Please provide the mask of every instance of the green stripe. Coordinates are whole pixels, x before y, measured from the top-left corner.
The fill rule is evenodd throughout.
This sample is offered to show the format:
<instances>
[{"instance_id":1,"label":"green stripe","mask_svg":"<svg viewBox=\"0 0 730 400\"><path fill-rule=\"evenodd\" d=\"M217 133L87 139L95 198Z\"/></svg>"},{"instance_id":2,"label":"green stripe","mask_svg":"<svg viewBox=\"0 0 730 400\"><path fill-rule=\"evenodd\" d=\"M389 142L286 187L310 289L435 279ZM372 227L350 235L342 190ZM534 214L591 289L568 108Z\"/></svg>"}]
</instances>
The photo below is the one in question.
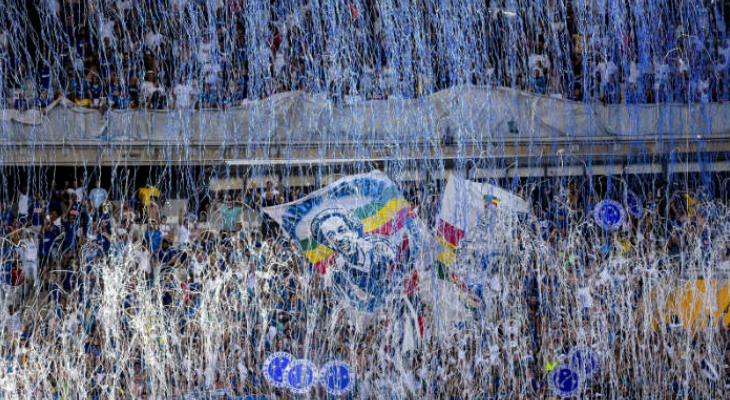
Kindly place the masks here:
<instances>
[{"instance_id":1,"label":"green stripe","mask_svg":"<svg viewBox=\"0 0 730 400\"><path fill-rule=\"evenodd\" d=\"M379 197L368 204L364 206L351 210L356 216L360 220L371 217L381 210L391 200L395 198L401 197L401 194L395 186L391 186L383 191ZM317 248L319 244L312 236L300 240L300 245L303 251L308 251Z\"/></svg>"},{"instance_id":2,"label":"green stripe","mask_svg":"<svg viewBox=\"0 0 730 400\"><path fill-rule=\"evenodd\" d=\"M352 210L353 213L361 220L368 218L374 215L382 209L391 200L395 198L401 197L401 193L399 191L395 186L391 186L383 191L379 197L370 203L362 207Z\"/></svg>"},{"instance_id":3,"label":"green stripe","mask_svg":"<svg viewBox=\"0 0 730 400\"><path fill-rule=\"evenodd\" d=\"M300 245L303 251L308 251L313 250L318 247L319 243L311 237L300 240Z\"/></svg>"},{"instance_id":4,"label":"green stripe","mask_svg":"<svg viewBox=\"0 0 730 400\"><path fill-rule=\"evenodd\" d=\"M448 266L437 260L435 263L436 263L437 269L437 278L441 280L449 279L448 278Z\"/></svg>"}]
</instances>

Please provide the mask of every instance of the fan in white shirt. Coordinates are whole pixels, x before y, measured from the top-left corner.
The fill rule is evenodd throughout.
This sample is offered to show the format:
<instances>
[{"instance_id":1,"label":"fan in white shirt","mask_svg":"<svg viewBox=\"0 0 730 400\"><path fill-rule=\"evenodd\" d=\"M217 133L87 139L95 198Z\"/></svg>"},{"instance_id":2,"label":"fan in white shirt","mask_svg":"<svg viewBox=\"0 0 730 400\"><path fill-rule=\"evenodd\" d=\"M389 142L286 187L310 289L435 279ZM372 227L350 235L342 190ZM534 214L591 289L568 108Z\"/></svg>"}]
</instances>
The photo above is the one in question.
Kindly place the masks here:
<instances>
[{"instance_id":1,"label":"fan in white shirt","mask_svg":"<svg viewBox=\"0 0 730 400\"><path fill-rule=\"evenodd\" d=\"M636 61L632 61L630 64L629 69L629 73L628 82L631 84L636 84L643 74L639 65Z\"/></svg>"},{"instance_id":2,"label":"fan in white shirt","mask_svg":"<svg viewBox=\"0 0 730 400\"><path fill-rule=\"evenodd\" d=\"M618 69L615 63L610 60L606 61L603 61L598 64L596 68L595 72L600 75L601 81L604 85L609 82L610 78L615 74Z\"/></svg>"},{"instance_id":3,"label":"fan in white shirt","mask_svg":"<svg viewBox=\"0 0 730 400\"><path fill-rule=\"evenodd\" d=\"M149 31L145 36L145 43L146 47L152 50L157 50L162 42L164 38L159 32L155 32Z\"/></svg>"},{"instance_id":4,"label":"fan in white shirt","mask_svg":"<svg viewBox=\"0 0 730 400\"><path fill-rule=\"evenodd\" d=\"M25 194L22 190L18 197L18 215L21 217L27 217L29 208L29 197L26 192Z\"/></svg>"},{"instance_id":5,"label":"fan in white shirt","mask_svg":"<svg viewBox=\"0 0 730 400\"><path fill-rule=\"evenodd\" d=\"M38 249L35 241L30 239L22 240L21 253L22 251L23 272L25 276L32 277L34 283L37 284L38 278L38 270L37 265L38 253Z\"/></svg>"},{"instance_id":6,"label":"fan in white shirt","mask_svg":"<svg viewBox=\"0 0 730 400\"><path fill-rule=\"evenodd\" d=\"M205 270L208 263L208 258L206 254L202 253L198 253L197 257L193 260L192 267L193 283L201 283L202 275Z\"/></svg>"},{"instance_id":7,"label":"fan in white shirt","mask_svg":"<svg viewBox=\"0 0 730 400\"><path fill-rule=\"evenodd\" d=\"M183 82L177 84L173 90L175 97L175 104L176 108L181 109L189 109L192 105L192 96L193 90L192 86L189 82L181 83Z\"/></svg>"},{"instance_id":8,"label":"fan in white shirt","mask_svg":"<svg viewBox=\"0 0 730 400\"><path fill-rule=\"evenodd\" d=\"M133 5L133 1L131 0L118 0L116 6L117 4L117 8L121 11L127 11L132 9Z\"/></svg>"},{"instance_id":9,"label":"fan in white shirt","mask_svg":"<svg viewBox=\"0 0 730 400\"><path fill-rule=\"evenodd\" d=\"M528 64L530 71L534 74L535 70L539 69L550 70L551 63L549 59L545 55L539 54L531 54L528 58Z\"/></svg>"},{"instance_id":10,"label":"fan in white shirt","mask_svg":"<svg viewBox=\"0 0 730 400\"><path fill-rule=\"evenodd\" d=\"M141 90L144 97L149 98L156 92L160 92L160 94L164 94L164 89L157 80L156 82L152 76L153 75L150 71L145 79L141 87Z\"/></svg>"},{"instance_id":11,"label":"fan in white shirt","mask_svg":"<svg viewBox=\"0 0 730 400\"><path fill-rule=\"evenodd\" d=\"M178 233L178 242L184 244L189 242L191 234L189 229L188 228L187 222L186 222L181 225L180 225Z\"/></svg>"},{"instance_id":12,"label":"fan in white shirt","mask_svg":"<svg viewBox=\"0 0 730 400\"><path fill-rule=\"evenodd\" d=\"M150 256L149 250L145 248L141 248L135 252L133 259L134 259L138 267L147 273L151 273Z\"/></svg>"},{"instance_id":13,"label":"fan in white shirt","mask_svg":"<svg viewBox=\"0 0 730 400\"><path fill-rule=\"evenodd\" d=\"M98 33L101 39L108 39L111 41L115 40L114 28L114 24L111 20L107 19L100 15L99 20L98 29Z\"/></svg>"}]
</instances>

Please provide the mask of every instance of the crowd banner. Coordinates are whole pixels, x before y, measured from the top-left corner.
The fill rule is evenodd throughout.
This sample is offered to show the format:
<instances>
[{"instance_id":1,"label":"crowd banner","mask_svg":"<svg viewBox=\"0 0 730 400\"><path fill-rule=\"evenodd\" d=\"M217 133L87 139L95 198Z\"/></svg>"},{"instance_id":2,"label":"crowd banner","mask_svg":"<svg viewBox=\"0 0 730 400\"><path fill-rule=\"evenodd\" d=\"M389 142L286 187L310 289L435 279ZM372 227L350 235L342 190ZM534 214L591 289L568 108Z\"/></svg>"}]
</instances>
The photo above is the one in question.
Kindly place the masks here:
<instances>
[{"instance_id":1,"label":"crowd banner","mask_svg":"<svg viewBox=\"0 0 730 400\"><path fill-rule=\"evenodd\" d=\"M516 217L520 214L525 215L530 213L530 205L523 199L513 193L491 184L474 182L451 175L448 180L443 196L437 225L436 234L443 246L443 250L439 257L439 262L446 266L453 262L455 255L455 251L463 241L472 242L488 238L483 235L482 228L508 228L516 221Z\"/></svg>"},{"instance_id":2,"label":"crowd banner","mask_svg":"<svg viewBox=\"0 0 730 400\"><path fill-rule=\"evenodd\" d=\"M663 322L672 326L681 326L687 329L695 330L699 328L706 328L710 323L719 325L730 326L730 285L726 280L712 279L698 279L689 281L678 287L667 296L664 302L663 315ZM655 299L659 295L655 293Z\"/></svg>"},{"instance_id":3,"label":"crowd banner","mask_svg":"<svg viewBox=\"0 0 730 400\"><path fill-rule=\"evenodd\" d=\"M452 283L452 290L443 290L444 296L458 295L458 300L453 298L445 302L453 306L444 315L457 316L465 316L462 309L454 309L453 305L460 304L472 309L478 307L480 302L478 285L482 283L490 256L502 247L500 243L510 239L513 229L521 218L530 215L530 206L528 202L513 193L492 184L475 182L451 175L445 187L436 228L436 237L441 249L436 259L437 275L441 281L441 287L450 287L442 282ZM456 262L459 253L463 255L471 250L480 253L469 262Z\"/></svg>"},{"instance_id":4,"label":"crowd banner","mask_svg":"<svg viewBox=\"0 0 730 400\"><path fill-rule=\"evenodd\" d=\"M418 289L418 272L423 230L411 206L391 180L381 172L375 171L370 173L345 177L294 202L266 208L265 212L278 223L287 235L298 242L304 255L316 270L325 276L325 280L345 308L366 312L374 312L387 303Z\"/></svg>"},{"instance_id":5,"label":"crowd banner","mask_svg":"<svg viewBox=\"0 0 730 400\"><path fill-rule=\"evenodd\" d=\"M459 140L473 142L597 138L636 139L638 134L643 138L719 137L729 135L730 118L728 103L639 105L633 104L589 104L495 87L461 85L413 99L391 98L384 100L368 100L363 98L331 99L324 95L301 92L283 92L261 100L245 100L241 105L224 109L107 110L103 112L78 106L61 97L44 110L34 109L23 111L8 109L0 110L0 124L3 142L26 142L30 144L64 140L68 142L101 141L132 141L246 144L250 137L269 142L289 144L331 142L334 133L339 141L372 143L393 142L429 142L459 131Z\"/></svg>"}]
</instances>

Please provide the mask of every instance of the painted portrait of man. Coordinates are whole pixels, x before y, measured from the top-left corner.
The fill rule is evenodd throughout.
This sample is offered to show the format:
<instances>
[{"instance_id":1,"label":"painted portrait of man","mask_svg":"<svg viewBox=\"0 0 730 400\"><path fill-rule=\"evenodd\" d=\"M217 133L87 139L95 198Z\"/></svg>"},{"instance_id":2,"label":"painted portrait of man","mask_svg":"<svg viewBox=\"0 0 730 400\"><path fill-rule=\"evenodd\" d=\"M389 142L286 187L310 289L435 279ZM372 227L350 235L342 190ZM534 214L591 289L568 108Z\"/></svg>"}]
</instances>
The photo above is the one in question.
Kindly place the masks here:
<instances>
[{"instance_id":1,"label":"painted portrait of man","mask_svg":"<svg viewBox=\"0 0 730 400\"><path fill-rule=\"evenodd\" d=\"M397 260L397 247L391 242L387 236L376 234L365 234L362 222L350 211L341 207L323 209L314 218L311 223L311 232L317 242L327 247L337 254L334 264L333 281L338 292L348 299L351 305L362 311L371 311L379 307L384 303L390 284L390 272Z\"/></svg>"}]
</instances>

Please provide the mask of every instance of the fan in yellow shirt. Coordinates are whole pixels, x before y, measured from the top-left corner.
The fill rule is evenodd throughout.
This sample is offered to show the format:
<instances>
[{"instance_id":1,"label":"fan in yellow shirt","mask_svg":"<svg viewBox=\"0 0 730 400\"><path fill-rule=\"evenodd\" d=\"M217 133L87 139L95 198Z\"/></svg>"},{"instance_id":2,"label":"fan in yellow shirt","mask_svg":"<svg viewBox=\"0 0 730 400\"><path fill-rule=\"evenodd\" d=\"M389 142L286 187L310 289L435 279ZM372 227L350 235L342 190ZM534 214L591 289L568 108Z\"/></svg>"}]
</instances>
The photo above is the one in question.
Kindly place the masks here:
<instances>
[{"instance_id":1,"label":"fan in yellow shirt","mask_svg":"<svg viewBox=\"0 0 730 400\"><path fill-rule=\"evenodd\" d=\"M147 185L146 187L139 189L140 200L141 200L144 206L148 206L151 202L152 197L159 197L160 193L158 189L153 186Z\"/></svg>"}]
</instances>

